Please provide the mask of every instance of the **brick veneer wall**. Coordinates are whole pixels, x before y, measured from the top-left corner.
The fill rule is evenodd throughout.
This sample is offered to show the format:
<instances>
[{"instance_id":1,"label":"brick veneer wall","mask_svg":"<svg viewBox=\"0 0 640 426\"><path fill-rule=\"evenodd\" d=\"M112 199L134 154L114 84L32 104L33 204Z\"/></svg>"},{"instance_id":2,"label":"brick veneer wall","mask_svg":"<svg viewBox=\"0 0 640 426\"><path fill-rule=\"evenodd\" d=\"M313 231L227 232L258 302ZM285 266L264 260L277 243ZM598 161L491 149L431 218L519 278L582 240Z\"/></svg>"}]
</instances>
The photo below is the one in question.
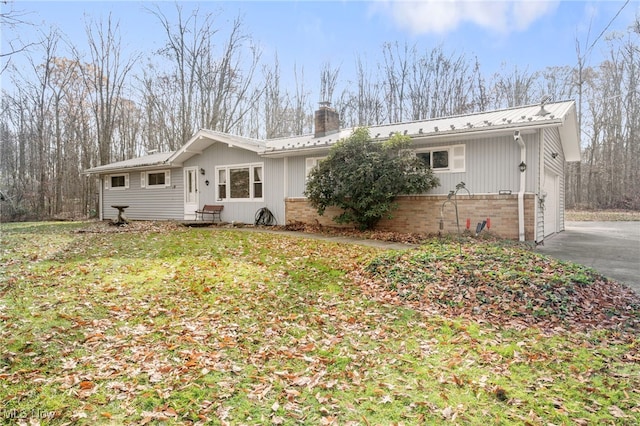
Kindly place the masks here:
<instances>
[{"instance_id":1,"label":"brick veneer wall","mask_svg":"<svg viewBox=\"0 0 640 426\"><path fill-rule=\"evenodd\" d=\"M398 208L392 212L392 219L382 219L375 228L382 231L435 234L439 232L448 233L457 233L455 205L444 196L424 196L403 196L397 198ZM457 197L459 223L461 231L465 231L467 218L471 221L471 230L475 231L477 223L489 218L491 226L490 231L501 237L511 239L518 239L518 202L516 194L507 195L491 194L477 194L470 197L465 194ZM285 200L286 218L288 223L298 222L336 227L340 226L331 219L341 211L336 208L328 208L323 216L317 215L316 210L310 206L305 198L289 198ZM535 198L533 194L524 194L525 240L530 241L535 240L535 223L534 219ZM443 231L440 230L441 211L443 216Z\"/></svg>"}]
</instances>

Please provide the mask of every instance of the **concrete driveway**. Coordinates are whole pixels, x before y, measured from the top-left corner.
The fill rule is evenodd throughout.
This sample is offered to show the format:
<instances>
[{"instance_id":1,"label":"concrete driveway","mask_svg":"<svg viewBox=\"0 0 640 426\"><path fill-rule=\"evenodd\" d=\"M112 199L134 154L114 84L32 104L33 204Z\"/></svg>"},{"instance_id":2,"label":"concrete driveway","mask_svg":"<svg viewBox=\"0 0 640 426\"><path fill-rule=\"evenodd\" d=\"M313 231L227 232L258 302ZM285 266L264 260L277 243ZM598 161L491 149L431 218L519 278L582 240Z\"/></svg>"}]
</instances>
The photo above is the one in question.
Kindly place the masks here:
<instances>
[{"instance_id":1,"label":"concrete driveway","mask_svg":"<svg viewBox=\"0 0 640 426\"><path fill-rule=\"evenodd\" d=\"M545 239L544 245L538 246L537 250L542 253L561 260L570 261L591 267L608 278L627 285L640 295L640 221L622 221L620 222L565 222L565 231Z\"/></svg>"}]
</instances>

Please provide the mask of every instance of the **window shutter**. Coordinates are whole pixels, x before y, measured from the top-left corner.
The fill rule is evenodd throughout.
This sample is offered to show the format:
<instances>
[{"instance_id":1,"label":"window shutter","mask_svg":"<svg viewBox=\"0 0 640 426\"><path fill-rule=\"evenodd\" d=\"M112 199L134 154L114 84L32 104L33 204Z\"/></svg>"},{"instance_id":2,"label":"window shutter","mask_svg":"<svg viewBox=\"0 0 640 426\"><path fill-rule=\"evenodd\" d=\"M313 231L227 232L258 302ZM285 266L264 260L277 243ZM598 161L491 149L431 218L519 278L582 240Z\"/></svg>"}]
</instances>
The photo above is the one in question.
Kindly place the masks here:
<instances>
[{"instance_id":1,"label":"window shutter","mask_svg":"<svg viewBox=\"0 0 640 426\"><path fill-rule=\"evenodd\" d=\"M110 182L111 176L109 175L105 175L104 180L104 189L107 190L110 188Z\"/></svg>"},{"instance_id":2,"label":"window shutter","mask_svg":"<svg viewBox=\"0 0 640 426\"><path fill-rule=\"evenodd\" d=\"M172 171L168 170L166 171L165 172L165 187L170 187L171 185L171 172Z\"/></svg>"},{"instance_id":3,"label":"window shutter","mask_svg":"<svg viewBox=\"0 0 640 426\"><path fill-rule=\"evenodd\" d=\"M141 188L145 188L146 186L146 174L145 172L141 172L140 175L140 182Z\"/></svg>"},{"instance_id":4,"label":"window shutter","mask_svg":"<svg viewBox=\"0 0 640 426\"><path fill-rule=\"evenodd\" d=\"M450 150L451 155L450 172L464 172L466 167L465 160L465 145L456 145L451 147L451 152Z\"/></svg>"},{"instance_id":5,"label":"window shutter","mask_svg":"<svg viewBox=\"0 0 640 426\"><path fill-rule=\"evenodd\" d=\"M129 187L129 175L128 173L124 175L125 183L125 188L128 189Z\"/></svg>"}]
</instances>

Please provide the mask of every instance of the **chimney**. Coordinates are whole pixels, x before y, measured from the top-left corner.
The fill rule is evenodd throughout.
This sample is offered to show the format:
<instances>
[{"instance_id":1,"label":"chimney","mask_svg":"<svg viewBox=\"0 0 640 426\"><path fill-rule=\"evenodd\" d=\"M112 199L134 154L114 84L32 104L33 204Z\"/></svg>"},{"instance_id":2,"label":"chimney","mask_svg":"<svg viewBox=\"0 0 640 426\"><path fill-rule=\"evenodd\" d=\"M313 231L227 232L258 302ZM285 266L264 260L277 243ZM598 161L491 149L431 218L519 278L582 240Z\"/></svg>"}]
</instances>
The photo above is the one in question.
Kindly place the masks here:
<instances>
[{"instance_id":1,"label":"chimney","mask_svg":"<svg viewBox=\"0 0 640 426\"><path fill-rule=\"evenodd\" d=\"M314 137L317 138L339 132L340 127L339 115L335 110L331 108L329 102L320 102L320 107L315 113L315 128Z\"/></svg>"}]
</instances>

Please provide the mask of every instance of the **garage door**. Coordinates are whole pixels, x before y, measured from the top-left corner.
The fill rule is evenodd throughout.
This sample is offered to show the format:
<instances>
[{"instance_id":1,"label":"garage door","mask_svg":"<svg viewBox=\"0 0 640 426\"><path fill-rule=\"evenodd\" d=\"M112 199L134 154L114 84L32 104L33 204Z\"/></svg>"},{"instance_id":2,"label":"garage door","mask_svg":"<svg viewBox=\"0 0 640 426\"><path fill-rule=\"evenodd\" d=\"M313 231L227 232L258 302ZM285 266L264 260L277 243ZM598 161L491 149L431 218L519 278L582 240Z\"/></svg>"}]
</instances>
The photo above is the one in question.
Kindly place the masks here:
<instances>
[{"instance_id":1,"label":"garage door","mask_svg":"<svg viewBox=\"0 0 640 426\"><path fill-rule=\"evenodd\" d=\"M558 232L559 202L558 177L557 175L549 171L545 171L545 179L543 187L543 191L547 194L545 199L544 222L544 235L547 236L552 234Z\"/></svg>"}]
</instances>

